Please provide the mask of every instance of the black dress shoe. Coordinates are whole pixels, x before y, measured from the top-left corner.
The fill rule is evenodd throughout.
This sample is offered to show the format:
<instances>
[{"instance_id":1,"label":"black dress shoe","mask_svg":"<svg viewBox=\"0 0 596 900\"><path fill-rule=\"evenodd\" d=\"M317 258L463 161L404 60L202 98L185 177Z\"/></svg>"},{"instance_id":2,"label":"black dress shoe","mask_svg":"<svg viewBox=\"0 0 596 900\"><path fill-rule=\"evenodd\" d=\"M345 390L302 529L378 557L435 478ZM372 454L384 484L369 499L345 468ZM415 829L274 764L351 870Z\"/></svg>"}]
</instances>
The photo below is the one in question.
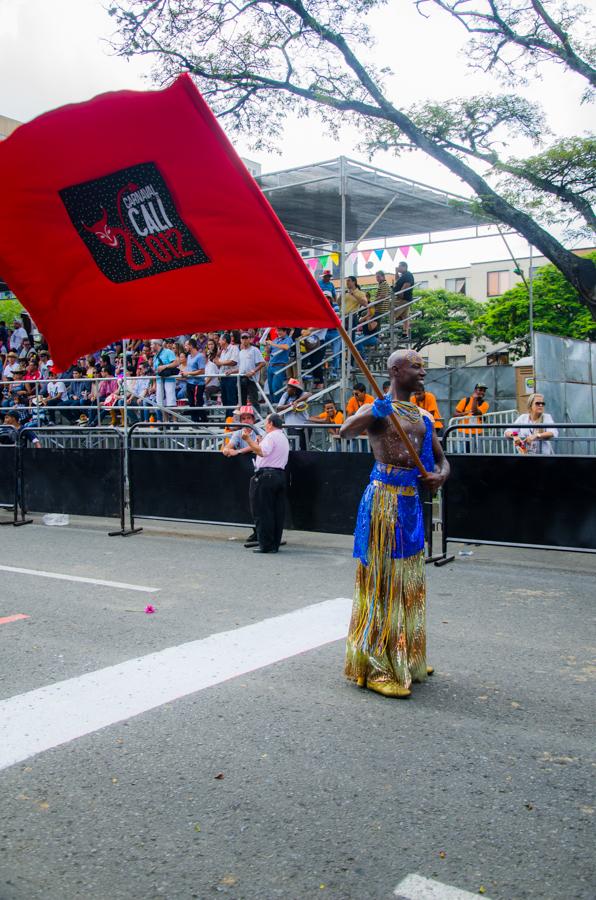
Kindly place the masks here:
<instances>
[{"instance_id":1,"label":"black dress shoe","mask_svg":"<svg viewBox=\"0 0 596 900\"><path fill-rule=\"evenodd\" d=\"M245 541L244 546L246 548L253 548L258 546L258 540L254 539L255 540L252 539Z\"/></svg>"},{"instance_id":2,"label":"black dress shoe","mask_svg":"<svg viewBox=\"0 0 596 900\"><path fill-rule=\"evenodd\" d=\"M276 549L265 549L260 547L256 547L258 548L253 549L253 553L276 553L279 551Z\"/></svg>"},{"instance_id":3,"label":"black dress shoe","mask_svg":"<svg viewBox=\"0 0 596 900\"><path fill-rule=\"evenodd\" d=\"M258 538L256 532L253 531L246 539L246 543L251 542L257 541L258 543Z\"/></svg>"}]
</instances>

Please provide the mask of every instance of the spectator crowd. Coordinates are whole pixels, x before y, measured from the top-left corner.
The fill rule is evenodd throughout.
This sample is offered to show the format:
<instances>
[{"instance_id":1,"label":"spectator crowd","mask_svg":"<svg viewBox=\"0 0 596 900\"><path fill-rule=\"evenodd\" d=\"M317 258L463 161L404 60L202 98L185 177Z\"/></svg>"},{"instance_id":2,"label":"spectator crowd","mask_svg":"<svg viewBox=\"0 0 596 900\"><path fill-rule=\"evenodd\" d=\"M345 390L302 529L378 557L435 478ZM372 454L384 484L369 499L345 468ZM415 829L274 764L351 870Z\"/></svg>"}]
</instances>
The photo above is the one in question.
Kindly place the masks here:
<instances>
[{"instance_id":1,"label":"spectator crowd","mask_svg":"<svg viewBox=\"0 0 596 900\"><path fill-rule=\"evenodd\" d=\"M43 336L35 332L30 317L24 312L9 325L0 320L0 402L3 415L13 409L20 423L39 427L50 425L117 425L123 422L122 408L126 399L128 421L154 422L168 417L173 406L196 422L230 419L237 408L251 406L259 419L264 403L282 413L290 435L294 430L303 448L308 441L308 424L327 425L332 447L344 417L329 391L322 399L322 411L313 415L308 402L314 393L323 392L339 379L342 342L336 329L274 327L188 334L163 339L129 340L125 360L122 342L115 342L99 351L80 358L66 371L57 371ZM379 318L399 307L401 300L394 297L383 272L378 272L375 297L361 289L355 277L346 278L345 322L364 357L378 344ZM339 315L338 295L329 270L318 281L324 296ZM363 402L372 402L363 385L357 382L345 414L351 415ZM394 286L402 289L403 276L397 271ZM209 410L221 407L219 415L212 415Z\"/></svg>"}]
</instances>

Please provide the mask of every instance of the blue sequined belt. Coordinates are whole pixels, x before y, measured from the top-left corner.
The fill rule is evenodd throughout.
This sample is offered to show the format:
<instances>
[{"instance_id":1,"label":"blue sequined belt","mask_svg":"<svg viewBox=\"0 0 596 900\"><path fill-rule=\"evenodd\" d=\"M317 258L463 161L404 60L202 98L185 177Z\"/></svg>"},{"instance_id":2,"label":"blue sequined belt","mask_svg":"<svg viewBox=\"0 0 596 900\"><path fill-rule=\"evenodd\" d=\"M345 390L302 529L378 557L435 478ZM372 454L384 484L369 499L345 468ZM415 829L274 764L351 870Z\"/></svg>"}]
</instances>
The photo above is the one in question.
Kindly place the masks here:
<instances>
[{"instance_id":1,"label":"blue sequined belt","mask_svg":"<svg viewBox=\"0 0 596 900\"><path fill-rule=\"evenodd\" d=\"M375 496L379 491L389 491L398 495L394 546L391 554L392 558L406 558L419 553L424 547L424 529L422 512L417 483L420 475L417 469L404 469L394 466L376 462L371 472L370 481L363 494L359 507L355 532L354 550L353 555L365 565L369 563L369 550L370 528Z\"/></svg>"},{"instance_id":2,"label":"blue sequined belt","mask_svg":"<svg viewBox=\"0 0 596 900\"><path fill-rule=\"evenodd\" d=\"M412 487L416 488L419 475L418 469L412 468L401 468L393 465L376 462L370 474L370 483L377 482L397 487Z\"/></svg>"}]
</instances>

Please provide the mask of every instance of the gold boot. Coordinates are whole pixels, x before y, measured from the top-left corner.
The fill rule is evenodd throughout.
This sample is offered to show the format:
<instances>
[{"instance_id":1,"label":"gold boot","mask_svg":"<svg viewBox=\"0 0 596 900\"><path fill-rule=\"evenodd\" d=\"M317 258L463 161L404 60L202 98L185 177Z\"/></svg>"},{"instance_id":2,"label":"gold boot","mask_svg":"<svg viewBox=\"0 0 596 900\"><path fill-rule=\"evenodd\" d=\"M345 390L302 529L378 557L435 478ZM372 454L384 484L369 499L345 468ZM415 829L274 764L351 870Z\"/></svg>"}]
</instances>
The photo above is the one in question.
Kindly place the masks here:
<instances>
[{"instance_id":1,"label":"gold boot","mask_svg":"<svg viewBox=\"0 0 596 900\"><path fill-rule=\"evenodd\" d=\"M411 691L409 689L392 682L372 681L368 680L366 684L367 688L386 697L397 698L406 698L411 695Z\"/></svg>"}]
</instances>

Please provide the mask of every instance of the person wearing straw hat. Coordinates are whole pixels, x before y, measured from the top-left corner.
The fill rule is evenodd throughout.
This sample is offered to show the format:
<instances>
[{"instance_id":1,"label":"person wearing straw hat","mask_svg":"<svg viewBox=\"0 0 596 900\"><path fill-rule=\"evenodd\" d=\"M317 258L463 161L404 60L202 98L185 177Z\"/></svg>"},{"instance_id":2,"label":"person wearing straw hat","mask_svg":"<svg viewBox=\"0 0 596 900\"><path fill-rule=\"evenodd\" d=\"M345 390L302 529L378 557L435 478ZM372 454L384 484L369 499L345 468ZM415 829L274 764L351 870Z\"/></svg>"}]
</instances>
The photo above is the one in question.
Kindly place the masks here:
<instances>
[{"instance_id":1,"label":"person wearing straw hat","mask_svg":"<svg viewBox=\"0 0 596 900\"><path fill-rule=\"evenodd\" d=\"M391 355L388 362L392 390L385 397L363 406L340 427L340 437L354 438L365 429L376 461L358 511L353 556L358 559L354 599L346 650L345 673L349 680L386 697L405 698L410 696L412 683L423 681L434 671L426 663L426 596L423 516L418 488L419 482L435 492L449 476L449 466L435 432L433 416L410 402L410 396L423 388L425 372L422 358L412 350L398 350ZM396 414L405 434L420 457L426 473L422 477L402 437L388 418L392 413Z\"/></svg>"},{"instance_id":2,"label":"person wearing straw hat","mask_svg":"<svg viewBox=\"0 0 596 900\"><path fill-rule=\"evenodd\" d=\"M254 451L243 437L243 429L250 429L252 438L256 441L265 435L264 429L256 424L256 414L252 406L244 405L237 410L237 418L240 426L232 435L222 448L222 454L228 458L251 454L255 455ZM254 548L259 546L255 526L243 545L247 548ZM254 513L252 509L251 496L249 491L249 503L251 507L251 514L254 521Z\"/></svg>"},{"instance_id":3,"label":"person wearing straw hat","mask_svg":"<svg viewBox=\"0 0 596 900\"><path fill-rule=\"evenodd\" d=\"M282 413L286 426L298 426L288 428L288 435L298 436L301 450L307 450L307 442L310 432L302 426L309 422L308 403L311 394L305 391L300 381L294 377L287 380L286 388L277 405L277 412Z\"/></svg>"}]
</instances>

